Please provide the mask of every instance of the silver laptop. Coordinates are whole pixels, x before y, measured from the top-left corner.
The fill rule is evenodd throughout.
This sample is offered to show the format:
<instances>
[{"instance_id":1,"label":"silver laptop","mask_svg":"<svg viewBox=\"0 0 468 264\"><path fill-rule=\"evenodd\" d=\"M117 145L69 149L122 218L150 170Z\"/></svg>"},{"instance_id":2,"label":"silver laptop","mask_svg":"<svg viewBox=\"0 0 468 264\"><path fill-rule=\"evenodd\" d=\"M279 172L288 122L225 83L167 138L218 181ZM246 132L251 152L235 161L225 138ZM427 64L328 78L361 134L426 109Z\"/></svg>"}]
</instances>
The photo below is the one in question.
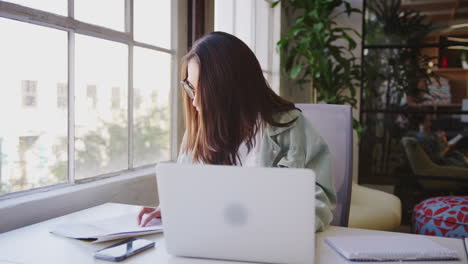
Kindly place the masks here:
<instances>
[{"instance_id":1,"label":"silver laptop","mask_svg":"<svg viewBox=\"0 0 468 264\"><path fill-rule=\"evenodd\" d=\"M168 253L176 256L273 263L314 263L315 221L315 176L313 171L308 169L262 168L203 165L186 165L171 163L162 163L156 166L157 180L166 246Z\"/></svg>"}]
</instances>

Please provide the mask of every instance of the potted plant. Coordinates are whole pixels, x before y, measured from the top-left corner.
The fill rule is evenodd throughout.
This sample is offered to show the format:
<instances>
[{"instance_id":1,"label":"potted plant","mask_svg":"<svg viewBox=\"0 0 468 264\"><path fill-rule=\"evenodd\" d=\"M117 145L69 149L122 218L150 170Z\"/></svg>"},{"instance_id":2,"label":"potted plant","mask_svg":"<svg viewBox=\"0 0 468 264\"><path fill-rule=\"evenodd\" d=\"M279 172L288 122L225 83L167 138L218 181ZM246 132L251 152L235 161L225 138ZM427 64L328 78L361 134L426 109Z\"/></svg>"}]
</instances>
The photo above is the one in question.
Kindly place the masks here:
<instances>
[{"instance_id":1,"label":"potted plant","mask_svg":"<svg viewBox=\"0 0 468 264\"><path fill-rule=\"evenodd\" d=\"M272 8L281 2L282 6L290 14L300 14L288 30L286 35L276 44L284 57L282 68L290 78L296 80L298 84L309 84L313 92L312 103L321 102L333 104L348 104L356 109L357 103L356 95L360 85L360 65L353 52L357 44L352 36L360 38L359 33L351 28L337 25L336 18L343 15L349 16L354 13L361 13L359 9L353 8L349 2L344 0L277 0L272 3ZM359 123L354 119L354 127L360 131ZM337 9L343 7L342 11Z\"/></svg>"}]
</instances>

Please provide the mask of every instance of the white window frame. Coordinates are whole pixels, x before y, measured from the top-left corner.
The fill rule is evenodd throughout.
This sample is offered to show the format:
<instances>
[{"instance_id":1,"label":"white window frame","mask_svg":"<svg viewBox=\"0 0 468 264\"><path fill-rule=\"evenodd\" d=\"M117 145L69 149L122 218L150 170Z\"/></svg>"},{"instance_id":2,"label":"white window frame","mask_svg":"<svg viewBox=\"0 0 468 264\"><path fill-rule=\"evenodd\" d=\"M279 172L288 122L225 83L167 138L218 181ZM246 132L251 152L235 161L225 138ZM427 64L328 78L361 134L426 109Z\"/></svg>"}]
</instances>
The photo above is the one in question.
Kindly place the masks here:
<instances>
[{"instance_id":1,"label":"white window frame","mask_svg":"<svg viewBox=\"0 0 468 264\"><path fill-rule=\"evenodd\" d=\"M280 40L281 26L281 5L268 9L268 24L266 25L262 24L261 26L267 28L268 32L268 41L271 45L268 46L268 55L266 65L266 67L262 67L262 72L268 76L267 80L275 92L279 94L280 74L280 57L278 52L275 52L276 48L276 43ZM252 20L251 29L252 50L256 55L257 43L257 29L260 24L258 20L257 11L262 1L267 2L270 6L274 1L272 0L250 0L251 16L251 22ZM238 10L237 3L239 1L246 1L244 0L232 0L232 23L231 34L237 35L236 12L242 12L242 10ZM216 1L213 2L216 6ZM223 0L216 0L219 1Z\"/></svg>"},{"instance_id":2,"label":"white window frame","mask_svg":"<svg viewBox=\"0 0 468 264\"><path fill-rule=\"evenodd\" d=\"M68 0L68 16L64 16L4 1L0 0L0 17L65 31L68 33L68 107L68 144L67 148L68 158L68 182L5 194L0 196L0 201L29 194L47 191L73 185L77 183L86 183L140 170L146 170L156 164L149 164L137 167L133 166L133 81L133 47L140 47L169 54L171 55L171 67L170 124L171 129L170 142L170 151L172 161L176 158L179 139L178 127L180 122L179 111L177 100L179 93L177 88L178 64L181 46L179 41L180 35L179 11L180 1L171 1L171 45L170 49L159 47L151 44L135 41L133 26L133 12L134 0L125 0L125 31L119 31L92 24L79 21L74 18L74 6L75 0ZM128 164L127 169L78 180L75 179L74 163L75 159L75 104L74 100L75 92L75 33L121 43L128 45L128 138Z\"/></svg>"}]
</instances>

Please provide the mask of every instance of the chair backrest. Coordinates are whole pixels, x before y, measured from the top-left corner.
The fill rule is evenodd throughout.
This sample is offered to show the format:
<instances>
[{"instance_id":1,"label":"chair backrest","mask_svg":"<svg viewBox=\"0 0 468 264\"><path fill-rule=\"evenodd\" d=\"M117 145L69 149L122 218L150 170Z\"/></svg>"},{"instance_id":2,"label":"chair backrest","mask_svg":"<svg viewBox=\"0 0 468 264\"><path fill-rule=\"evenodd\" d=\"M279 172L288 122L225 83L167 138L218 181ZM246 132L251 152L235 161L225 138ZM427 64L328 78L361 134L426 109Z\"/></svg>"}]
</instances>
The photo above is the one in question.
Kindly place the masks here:
<instances>
[{"instance_id":1,"label":"chair backrest","mask_svg":"<svg viewBox=\"0 0 468 264\"><path fill-rule=\"evenodd\" d=\"M350 206L352 178L353 142L352 114L351 107L347 105L315 104L296 104L296 107L302 110L304 117L311 122L314 128L323 138L328 145L332 159L332 171L335 188L337 192L337 206L333 213L334 217L332 225L347 227L348 223Z\"/></svg>"},{"instance_id":2,"label":"chair backrest","mask_svg":"<svg viewBox=\"0 0 468 264\"><path fill-rule=\"evenodd\" d=\"M433 162L422 148L416 138L412 137L402 137L402 144L406 153L410 166L412 170L416 175L420 175L424 174L424 171L427 170L428 165L431 165Z\"/></svg>"}]
</instances>

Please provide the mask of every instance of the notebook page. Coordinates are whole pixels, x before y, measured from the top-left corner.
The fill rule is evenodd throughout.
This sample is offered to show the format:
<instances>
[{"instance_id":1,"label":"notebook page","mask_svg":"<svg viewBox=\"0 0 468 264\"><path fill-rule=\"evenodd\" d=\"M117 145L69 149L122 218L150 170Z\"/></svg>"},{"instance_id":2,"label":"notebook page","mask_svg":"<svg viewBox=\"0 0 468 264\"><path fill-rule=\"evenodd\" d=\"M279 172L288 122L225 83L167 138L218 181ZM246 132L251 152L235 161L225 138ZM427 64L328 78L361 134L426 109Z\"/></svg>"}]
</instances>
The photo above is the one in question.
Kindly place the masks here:
<instances>
[{"instance_id":1,"label":"notebook page","mask_svg":"<svg viewBox=\"0 0 468 264\"><path fill-rule=\"evenodd\" d=\"M349 260L375 261L394 260L451 260L458 259L457 252L439 245L428 238L420 236L337 236L325 238L327 244L344 257Z\"/></svg>"},{"instance_id":2,"label":"notebook page","mask_svg":"<svg viewBox=\"0 0 468 264\"><path fill-rule=\"evenodd\" d=\"M96 221L89 221L69 223L55 226L51 233L69 238L86 239L98 239L107 236L112 236L125 234L129 235L134 234L146 233L152 231L162 231L162 224L160 219L152 219L146 227L142 227L138 226L135 214L126 214L115 217L106 218Z\"/></svg>"}]
</instances>

